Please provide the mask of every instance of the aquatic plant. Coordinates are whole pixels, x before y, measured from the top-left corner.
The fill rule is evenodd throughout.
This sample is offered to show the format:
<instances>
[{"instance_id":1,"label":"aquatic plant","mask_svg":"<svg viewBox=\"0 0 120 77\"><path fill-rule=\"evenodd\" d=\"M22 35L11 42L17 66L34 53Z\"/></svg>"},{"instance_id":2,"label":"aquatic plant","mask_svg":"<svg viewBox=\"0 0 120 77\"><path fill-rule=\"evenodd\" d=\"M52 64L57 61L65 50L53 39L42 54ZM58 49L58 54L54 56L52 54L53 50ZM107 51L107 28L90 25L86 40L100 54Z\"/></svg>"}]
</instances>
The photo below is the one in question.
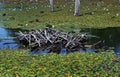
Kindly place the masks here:
<instances>
[{"instance_id":1,"label":"aquatic plant","mask_svg":"<svg viewBox=\"0 0 120 77\"><path fill-rule=\"evenodd\" d=\"M86 52L76 52L68 54L65 55L61 54L52 53L39 55L40 54L30 54L29 55L28 50L21 50L15 49L17 50L1 50L0 53L0 62L1 60L0 67L0 77L12 77L16 76L25 77L27 76L32 77L44 77L48 76L55 77L55 76L60 77L66 77L70 76L75 77L80 76L80 77L84 76L91 77L97 76L102 77L106 76L105 77L109 76L114 77L119 77L120 73L120 66L119 68L120 60L119 62L120 58L115 56L113 51L109 52L103 52L98 54Z\"/></svg>"}]
</instances>

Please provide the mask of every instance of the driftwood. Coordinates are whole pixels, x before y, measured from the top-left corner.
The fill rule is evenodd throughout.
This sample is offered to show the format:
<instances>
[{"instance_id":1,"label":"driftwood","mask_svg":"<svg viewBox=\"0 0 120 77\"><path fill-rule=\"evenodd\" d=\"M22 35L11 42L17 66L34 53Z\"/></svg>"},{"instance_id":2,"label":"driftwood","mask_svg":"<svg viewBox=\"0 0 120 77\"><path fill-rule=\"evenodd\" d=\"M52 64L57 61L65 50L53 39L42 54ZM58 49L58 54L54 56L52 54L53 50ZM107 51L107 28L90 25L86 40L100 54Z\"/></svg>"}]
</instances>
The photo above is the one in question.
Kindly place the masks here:
<instances>
[{"instance_id":1,"label":"driftwood","mask_svg":"<svg viewBox=\"0 0 120 77\"><path fill-rule=\"evenodd\" d=\"M16 34L17 39L21 46L26 48L30 48L32 50L30 51L37 50L35 51L40 50L42 50L47 49L51 51L59 53L62 48L66 48L67 50L72 52L77 51L81 48L85 49L85 44L88 40L89 39L87 35L87 33L75 32L65 32L53 29L54 28L46 28L42 30L32 30L25 32L21 32L21 31L17 33Z\"/></svg>"}]
</instances>

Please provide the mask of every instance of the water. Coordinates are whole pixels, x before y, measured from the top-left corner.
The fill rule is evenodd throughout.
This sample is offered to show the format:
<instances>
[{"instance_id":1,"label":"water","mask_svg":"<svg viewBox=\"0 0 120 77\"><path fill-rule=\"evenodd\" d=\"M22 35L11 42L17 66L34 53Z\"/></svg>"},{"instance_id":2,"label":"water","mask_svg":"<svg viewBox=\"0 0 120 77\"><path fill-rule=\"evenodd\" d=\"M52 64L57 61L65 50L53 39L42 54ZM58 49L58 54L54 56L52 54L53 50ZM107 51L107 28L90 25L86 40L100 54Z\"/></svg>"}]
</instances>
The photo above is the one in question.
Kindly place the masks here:
<instances>
[{"instance_id":1,"label":"water","mask_svg":"<svg viewBox=\"0 0 120 77\"><path fill-rule=\"evenodd\" d=\"M114 47L115 51L114 49L116 55L119 55L120 57L120 27L107 27L109 28L95 29L90 29L92 28L88 29L84 29L83 31L91 32L89 33L99 38L91 38L90 42L92 43L92 44L97 42L101 40L102 42L103 40L105 44L110 47Z\"/></svg>"},{"instance_id":2,"label":"water","mask_svg":"<svg viewBox=\"0 0 120 77\"><path fill-rule=\"evenodd\" d=\"M116 46L115 49L115 54L118 56L120 56L120 44Z\"/></svg>"},{"instance_id":3,"label":"water","mask_svg":"<svg viewBox=\"0 0 120 77\"><path fill-rule=\"evenodd\" d=\"M96 36L99 38L91 38L91 42L94 43L100 41L100 40L105 41L105 44L111 47L115 47L116 45L120 44L120 27L107 27L109 28L95 29L86 29L86 31L91 32L89 33Z\"/></svg>"},{"instance_id":4,"label":"water","mask_svg":"<svg viewBox=\"0 0 120 77\"><path fill-rule=\"evenodd\" d=\"M12 37L13 35L12 31L11 31L2 27L4 26L1 22L0 24L0 49L5 49L18 48L18 44L14 42L16 41L13 39L8 39L2 40L5 38Z\"/></svg>"},{"instance_id":5,"label":"water","mask_svg":"<svg viewBox=\"0 0 120 77\"><path fill-rule=\"evenodd\" d=\"M108 46L109 47L114 47L115 51L114 49L116 55L120 55L120 27L110 27L106 28L102 28L98 29L99 28L93 28L83 29L80 31L84 32L88 32L94 36L96 36L91 38L90 39L89 44L93 44L92 45L98 42L99 41L104 41L104 45ZM67 50L63 48L64 49L61 49L60 53L62 54L66 54L69 52ZM86 48L87 53L88 52L95 52L95 50L94 49ZM81 47L80 50L82 52L84 52L85 51L85 49L84 51Z\"/></svg>"}]
</instances>

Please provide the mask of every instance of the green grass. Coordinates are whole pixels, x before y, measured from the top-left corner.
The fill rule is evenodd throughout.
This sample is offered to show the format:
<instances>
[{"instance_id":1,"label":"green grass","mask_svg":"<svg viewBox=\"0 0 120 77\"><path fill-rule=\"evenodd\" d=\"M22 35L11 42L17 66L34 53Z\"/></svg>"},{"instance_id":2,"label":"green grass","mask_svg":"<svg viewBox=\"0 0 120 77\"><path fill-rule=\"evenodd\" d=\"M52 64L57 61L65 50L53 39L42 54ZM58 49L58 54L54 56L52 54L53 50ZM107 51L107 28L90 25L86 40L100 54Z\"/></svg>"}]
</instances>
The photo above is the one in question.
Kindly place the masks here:
<instances>
[{"instance_id":1,"label":"green grass","mask_svg":"<svg viewBox=\"0 0 120 77\"><path fill-rule=\"evenodd\" d=\"M107 27L120 27L120 8L119 10L120 6L115 2L107 3L103 3L99 5L101 6L96 6L97 2L92 2L86 3L86 1L82 1L81 4L81 14L84 16L74 16L74 2L59 2L61 1L55 2L55 11L57 12L50 12L49 3L45 3L44 1L37 3L33 3L31 4L26 2L22 5L26 8L31 8L31 10L8 10L8 9L1 11L1 17L0 17L3 21L6 27L9 28L14 28L31 29L37 29L44 28L46 24L50 24L55 26L58 29L70 30L84 28L90 28ZM13 7L19 7L20 9L20 4L16 3L15 2L13 6L13 2L4 6L5 7ZM39 8L38 9L34 9L35 6ZM2 16L5 12L6 16ZM44 11L44 13L40 13L43 11ZM35 21L38 20L40 21Z\"/></svg>"},{"instance_id":2,"label":"green grass","mask_svg":"<svg viewBox=\"0 0 120 77\"><path fill-rule=\"evenodd\" d=\"M1 50L0 53L0 77L36 77L34 76L41 77L80 77L84 76L91 77L108 77L106 76L113 77L119 77L120 75L120 67L119 65L120 61L120 57L116 57L112 51L107 53L103 52L98 54L86 52L77 52L66 54L67 55L51 53L47 54L40 55L38 54L30 54L29 55L28 50Z\"/></svg>"}]
</instances>

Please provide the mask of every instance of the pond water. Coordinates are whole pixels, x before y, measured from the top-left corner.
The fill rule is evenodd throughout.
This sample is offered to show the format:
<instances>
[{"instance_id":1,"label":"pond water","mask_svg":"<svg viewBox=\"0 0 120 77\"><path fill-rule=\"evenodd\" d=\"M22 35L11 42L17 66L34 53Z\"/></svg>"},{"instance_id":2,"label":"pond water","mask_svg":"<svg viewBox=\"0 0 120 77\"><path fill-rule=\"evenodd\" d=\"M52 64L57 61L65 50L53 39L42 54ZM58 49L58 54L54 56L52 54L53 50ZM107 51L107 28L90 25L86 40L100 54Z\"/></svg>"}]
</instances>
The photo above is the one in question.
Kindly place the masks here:
<instances>
[{"instance_id":1,"label":"pond water","mask_svg":"<svg viewBox=\"0 0 120 77\"><path fill-rule=\"evenodd\" d=\"M120 27L110 27L106 28L101 28L99 29L95 28L83 29L82 31L88 32L93 35L97 37L93 38L91 38L90 42L93 43L100 41L100 40L105 42L105 44L111 47L115 47L116 45L120 44Z\"/></svg>"},{"instance_id":2,"label":"pond water","mask_svg":"<svg viewBox=\"0 0 120 77\"><path fill-rule=\"evenodd\" d=\"M3 26L4 26L1 22L0 24L0 49L4 49L8 48L6 49L11 48L9 49L14 48L18 48L18 44L14 42L16 41L15 40L11 38L12 39L8 39L2 40L5 38L12 37L13 35L12 31L9 30L4 28Z\"/></svg>"},{"instance_id":3,"label":"pond water","mask_svg":"<svg viewBox=\"0 0 120 77\"><path fill-rule=\"evenodd\" d=\"M106 28L96 29L89 28L91 29L85 29L81 31L86 31L95 36L97 37L95 38L91 38L90 43L95 43L99 41L104 41L105 45L106 45L110 47L114 47L115 54L120 56L120 27L110 27Z\"/></svg>"},{"instance_id":4,"label":"pond water","mask_svg":"<svg viewBox=\"0 0 120 77\"><path fill-rule=\"evenodd\" d=\"M116 55L120 55L120 27L108 27L110 28L100 29L96 29L98 30L94 29L92 30L91 34L96 35L100 37L99 39L95 39L98 40L104 40L106 45L107 45L111 47L115 47L115 51L114 49ZM93 40L93 39L92 38L92 40ZM94 39L94 41L95 41L95 40Z\"/></svg>"}]
</instances>

